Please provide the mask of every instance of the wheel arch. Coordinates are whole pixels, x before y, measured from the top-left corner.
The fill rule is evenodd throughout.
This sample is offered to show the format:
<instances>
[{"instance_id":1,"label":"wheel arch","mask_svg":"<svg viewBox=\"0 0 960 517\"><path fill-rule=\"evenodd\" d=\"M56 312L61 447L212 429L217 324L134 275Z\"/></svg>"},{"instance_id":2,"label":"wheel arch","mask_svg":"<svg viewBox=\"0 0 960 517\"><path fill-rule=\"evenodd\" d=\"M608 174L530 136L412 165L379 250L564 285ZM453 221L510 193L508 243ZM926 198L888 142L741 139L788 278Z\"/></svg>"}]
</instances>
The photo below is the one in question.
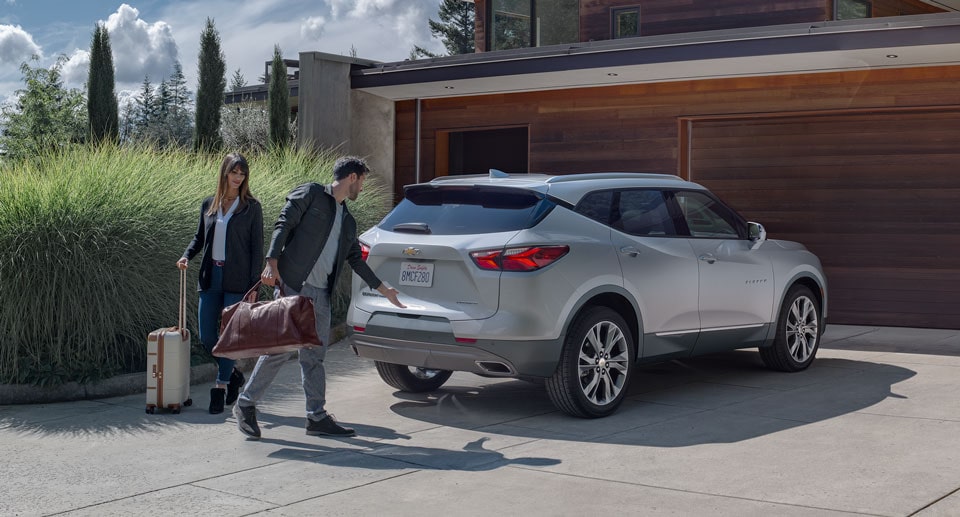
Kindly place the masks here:
<instances>
[{"instance_id":1,"label":"wheel arch","mask_svg":"<svg viewBox=\"0 0 960 517\"><path fill-rule=\"evenodd\" d=\"M771 325L765 340L763 346L771 346L776 335L777 320L776 315L778 315L782 307L787 295L795 286L800 285L807 287L813 294L820 308L820 316L822 320L820 334L822 335L826 325L827 309L827 299L825 282L808 273L802 273L797 275L785 284L785 287L779 296L779 300L775 306L774 319Z\"/></svg>"},{"instance_id":2,"label":"wheel arch","mask_svg":"<svg viewBox=\"0 0 960 517\"><path fill-rule=\"evenodd\" d=\"M636 358L641 357L642 345L642 321L637 303L633 299L626 290L619 288L601 288L597 287L582 297L570 312L563 327L563 335L567 334L571 325L585 311L592 307L607 307L618 313L626 322L633 337L633 346Z\"/></svg>"}]
</instances>

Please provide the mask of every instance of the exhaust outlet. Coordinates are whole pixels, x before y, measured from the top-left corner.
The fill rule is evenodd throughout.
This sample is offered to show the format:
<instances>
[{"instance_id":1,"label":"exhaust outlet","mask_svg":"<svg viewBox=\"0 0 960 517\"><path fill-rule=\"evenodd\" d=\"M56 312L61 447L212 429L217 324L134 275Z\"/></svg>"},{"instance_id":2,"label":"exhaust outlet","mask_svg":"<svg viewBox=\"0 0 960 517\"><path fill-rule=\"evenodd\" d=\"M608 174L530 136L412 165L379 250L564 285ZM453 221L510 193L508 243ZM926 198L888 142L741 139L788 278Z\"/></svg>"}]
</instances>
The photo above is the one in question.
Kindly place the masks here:
<instances>
[{"instance_id":1,"label":"exhaust outlet","mask_svg":"<svg viewBox=\"0 0 960 517\"><path fill-rule=\"evenodd\" d=\"M513 369L505 363L494 361L477 361L476 363L486 374L504 376L514 374Z\"/></svg>"}]
</instances>

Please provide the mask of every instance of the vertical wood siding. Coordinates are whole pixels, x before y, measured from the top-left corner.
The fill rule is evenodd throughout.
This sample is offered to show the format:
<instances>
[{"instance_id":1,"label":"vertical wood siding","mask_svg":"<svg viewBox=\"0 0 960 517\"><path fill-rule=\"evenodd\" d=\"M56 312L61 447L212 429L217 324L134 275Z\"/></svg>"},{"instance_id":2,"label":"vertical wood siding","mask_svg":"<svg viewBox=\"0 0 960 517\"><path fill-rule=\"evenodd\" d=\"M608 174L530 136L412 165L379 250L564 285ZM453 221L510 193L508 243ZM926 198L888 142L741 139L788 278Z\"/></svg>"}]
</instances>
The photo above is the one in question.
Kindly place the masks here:
<instances>
[{"instance_id":1,"label":"vertical wood siding","mask_svg":"<svg viewBox=\"0 0 960 517\"><path fill-rule=\"evenodd\" d=\"M945 113L953 113L960 104L960 67L923 67L869 71L674 82L422 100L421 181L431 180L435 172L435 135L440 131L523 125L529 126L531 172L554 173L605 171L644 171L676 174L681 172L680 121L685 117L831 111L905 107L942 107ZM933 195L960 198L946 165L960 162L960 135L955 127L959 119L927 110L897 119L894 135L872 133L832 150L834 162L806 163L793 174L805 173L825 184L837 197L845 191L832 178L842 178L848 163L867 163L856 177L878 170L877 184L848 184L849 194L861 188L873 196L901 170L924 172L924 187ZM837 278L831 278L834 322L857 322L853 305L860 296L850 291L872 275L869 268L857 268L855 259L864 253L836 254L823 244L822 252L843 260L828 263ZM415 181L415 102L397 102L396 180L398 200L404 185ZM743 169L736 173L754 179L776 158L785 161L784 167L800 158L789 154L777 158L776 152L796 152L797 145L830 146L830 141L808 140L799 121L791 127L795 134L769 140L763 155L753 156L755 149L741 157ZM876 253L897 257L932 253L919 242L943 242L927 234L921 239L905 236L900 244L876 245ZM912 274L944 279L943 284L956 286L960 262L955 260L953 270L927 266L916 268ZM720 192L749 217L764 222L766 214L746 205L732 192ZM770 231L805 235L821 231L811 218L811 228L782 227L775 220ZM903 134L903 145L891 146L894 155L874 158L871 150L899 140ZM871 125L862 119L851 119L834 126L849 131ZM691 166L695 180L705 154L694 148ZM960 317L949 322L930 323L922 326L960 325ZM882 320L874 324L909 325L909 321ZM694 126L691 130L694 147L702 133ZM909 200L919 205L930 201L923 197ZM950 217L956 223L958 210L952 208ZM960 249L950 248L951 256L960 256ZM796 180L784 184L785 189L796 187ZM889 197L887 206L899 202ZM912 276L897 281L912 282ZM823 123L814 128L824 132ZM923 322L926 315L912 321ZM898 183L888 185L896 191Z\"/></svg>"}]
</instances>

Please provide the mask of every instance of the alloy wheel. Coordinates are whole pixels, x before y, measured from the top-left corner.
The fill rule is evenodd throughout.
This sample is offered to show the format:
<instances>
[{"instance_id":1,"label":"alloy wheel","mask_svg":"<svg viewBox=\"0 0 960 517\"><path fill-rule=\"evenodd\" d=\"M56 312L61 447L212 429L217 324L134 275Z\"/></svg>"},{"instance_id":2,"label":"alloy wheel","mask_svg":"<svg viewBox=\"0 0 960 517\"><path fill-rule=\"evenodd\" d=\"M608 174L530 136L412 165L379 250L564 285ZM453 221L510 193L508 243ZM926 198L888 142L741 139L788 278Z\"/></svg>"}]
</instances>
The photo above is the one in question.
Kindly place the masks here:
<instances>
[{"instance_id":1,"label":"alloy wheel","mask_svg":"<svg viewBox=\"0 0 960 517\"><path fill-rule=\"evenodd\" d=\"M788 313L785 329L788 350L792 358L799 363L805 362L813 352L817 344L819 329L816 307L813 301L805 296L799 296L793 302Z\"/></svg>"},{"instance_id":2,"label":"alloy wheel","mask_svg":"<svg viewBox=\"0 0 960 517\"><path fill-rule=\"evenodd\" d=\"M621 329L611 321L600 321L590 328L583 340L580 347L578 364L580 387L583 393L590 402L598 406L604 406L614 402L625 387L629 365L628 343Z\"/></svg>"}]
</instances>

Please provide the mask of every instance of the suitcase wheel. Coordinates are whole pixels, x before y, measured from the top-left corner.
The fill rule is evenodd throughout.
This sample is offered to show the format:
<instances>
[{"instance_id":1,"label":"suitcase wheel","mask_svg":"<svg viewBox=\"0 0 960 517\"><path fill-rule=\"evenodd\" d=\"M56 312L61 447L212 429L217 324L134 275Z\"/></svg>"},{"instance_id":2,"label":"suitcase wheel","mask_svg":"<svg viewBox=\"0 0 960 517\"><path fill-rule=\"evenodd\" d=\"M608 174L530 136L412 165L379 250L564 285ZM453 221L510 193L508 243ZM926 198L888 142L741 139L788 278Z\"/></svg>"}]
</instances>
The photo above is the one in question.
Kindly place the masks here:
<instances>
[{"instance_id":1,"label":"suitcase wheel","mask_svg":"<svg viewBox=\"0 0 960 517\"><path fill-rule=\"evenodd\" d=\"M181 411L181 406L179 405L173 405L168 407L170 409L172 414L179 414Z\"/></svg>"},{"instance_id":2,"label":"suitcase wheel","mask_svg":"<svg viewBox=\"0 0 960 517\"><path fill-rule=\"evenodd\" d=\"M147 406L145 410L146 414L155 414L155 407L153 406Z\"/></svg>"},{"instance_id":3,"label":"suitcase wheel","mask_svg":"<svg viewBox=\"0 0 960 517\"><path fill-rule=\"evenodd\" d=\"M193 402L191 398L188 398L187 400L183 402L183 406L191 406Z\"/></svg>"}]
</instances>

